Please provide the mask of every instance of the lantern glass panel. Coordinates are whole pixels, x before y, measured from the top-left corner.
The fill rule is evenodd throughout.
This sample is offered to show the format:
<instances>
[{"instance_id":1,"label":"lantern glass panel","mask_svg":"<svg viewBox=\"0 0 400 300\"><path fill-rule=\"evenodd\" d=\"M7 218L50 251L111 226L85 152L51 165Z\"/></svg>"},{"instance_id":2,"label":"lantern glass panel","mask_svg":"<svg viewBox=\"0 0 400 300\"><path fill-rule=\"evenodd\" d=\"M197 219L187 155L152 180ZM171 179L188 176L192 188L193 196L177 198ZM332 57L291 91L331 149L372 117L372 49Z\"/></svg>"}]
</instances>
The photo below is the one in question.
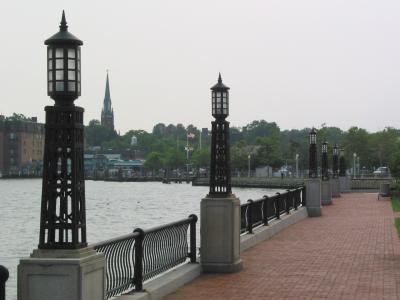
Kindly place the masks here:
<instances>
[{"instance_id":1,"label":"lantern glass panel","mask_svg":"<svg viewBox=\"0 0 400 300\"><path fill-rule=\"evenodd\" d=\"M48 69L51 70L53 69L53 60L51 59L49 59L48 64Z\"/></svg>"},{"instance_id":2,"label":"lantern glass panel","mask_svg":"<svg viewBox=\"0 0 400 300\"><path fill-rule=\"evenodd\" d=\"M77 69L80 70L81 70L81 64L79 59L78 58L77 65Z\"/></svg>"},{"instance_id":3,"label":"lantern glass panel","mask_svg":"<svg viewBox=\"0 0 400 300\"><path fill-rule=\"evenodd\" d=\"M68 80L75 80L75 71L68 71Z\"/></svg>"},{"instance_id":4,"label":"lantern glass panel","mask_svg":"<svg viewBox=\"0 0 400 300\"><path fill-rule=\"evenodd\" d=\"M68 69L75 69L76 63L75 65L75 60L73 59L69 59L68 62Z\"/></svg>"},{"instance_id":5,"label":"lantern glass panel","mask_svg":"<svg viewBox=\"0 0 400 300\"><path fill-rule=\"evenodd\" d=\"M60 70L61 71L55 71L56 73L56 80L63 80L64 78L64 71Z\"/></svg>"},{"instance_id":6,"label":"lantern glass panel","mask_svg":"<svg viewBox=\"0 0 400 300\"><path fill-rule=\"evenodd\" d=\"M68 58L75 58L75 49L68 49Z\"/></svg>"},{"instance_id":7,"label":"lantern glass panel","mask_svg":"<svg viewBox=\"0 0 400 300\"><path fill-rule=\"evenodd\" d=\"M49 71L48 74L48 79L50 82L53 78L53 71Z\"/></svg>"},{"instance_id":8,"label":"lantern glass panel","mask_svg":"<svg viewBox=\"0 0 400 300\"><path fill-rule=\"evenodd\" d=\"M77 72L78 81L80 81L81 80L80 71Z\"/></svg>"},{"instance_id":9,"label":"lantern glass panel","mask_svg":"<svg viewBox=\"0 0 400 300\"><path fill-rule=\"evenodd\" d=\"M56 48L55 53L55 57L58 58L63 58L64 54L64 49L60 48Z\"/></svg>"},{"instance_id":10,"label":"lantern glass panel","mask_svg":"<svg viewBox=\"0 0 400 300\"><path fill-rule=\"evenodd\" d=\"M59 92L63 92L64 90L64 82L56 82L56 91Z\"/></svg>"},{"instance_id":11,"label":"lantern glass panel","mask_svg":"<svg viewBox=\"0 0 400 300\"><path fill-rule=\"evenodd\" d=\"M68 84L68 91L73 92L75 92L75 82L73 82L69 81Z\"/></svg>"},{"instance_id":12,"label":"lantern glass panel","mask_svg":"<svg viewBox=\"0 0 400 300\"><path fill-rule=\"evenodd\" d=\"M56 59L56 69L63 69L64 65L63 62L64 64L64 60L62 59Z\"/></svg>"},{"instance_id":13,"label":"lantern glass panel","mask_svg":"<svg viewBox=\"0 0 400 300\"><path fill-rule=\"evenodd\" d=\"M48 50L48 57L49 59L53 58L53 51L52 50L54 49L50 48Z\"/></svg>"},{"instance_id":14,"label":"lantern glass panel","mask_svg":"<svg viewBox=\"0 0 400 300\"><path fill-rule=\"evenodd\" d=\"M53 85L51 81L48 83L48 91L51 92L53 91Z\"/></svg>"},{"instance_id":15,"label":"lantern glass panel","mask_svg":"<svg viewBox=\"0 0 400 300\"><path fill-rule=\"evenodd\" d=\"M82 92L81 91L81 85L82 84L78 83L78 93Z\"/></svg>"}]
</instances>

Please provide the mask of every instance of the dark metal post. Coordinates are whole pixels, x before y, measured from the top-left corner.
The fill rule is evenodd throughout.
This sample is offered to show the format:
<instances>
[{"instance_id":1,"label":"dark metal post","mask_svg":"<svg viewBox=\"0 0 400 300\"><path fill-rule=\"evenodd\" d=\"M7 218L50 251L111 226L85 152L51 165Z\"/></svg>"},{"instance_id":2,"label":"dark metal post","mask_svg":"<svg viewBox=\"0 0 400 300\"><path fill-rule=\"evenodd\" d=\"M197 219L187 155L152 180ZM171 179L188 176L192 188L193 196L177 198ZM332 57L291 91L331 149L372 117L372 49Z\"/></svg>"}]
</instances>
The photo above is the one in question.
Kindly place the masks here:
<instances>
[{"instance_id":1,"label":"dark metal post","mask_svg":"<svg viewBox=\"0 0 400 300\"><path fill-rule=\"evenodd\" d=\"M6 291L5 284L9 277L9 273L8 269L1 265L0 266L0 300L5 300Z\"/></svg>"},{"instance_id":2,"label":"dark metal post","mask_svg":"<svg viewBox=\"0 0 400 300\"><path fill-rule=\"evenodd\" d=\"M298 210L298 207L300 203L300 190L301 189L297 188L293 191L294 195L294 209L297 210Z\"/></svg>"},{"instance_id":3,"label":"dark metal post","mask_svg":"<svg viewBox=\"0 0 400 300\"><path fill-rule=\"evenodd\" d=\"M135 291L142 291L143 289L143 260L144 256L143 251L143 242L145 235L144 231L140 228L138 228L133 231L139 233L138 237L135 239L134 250L135 251L134 258L135 259L134 266L134 279Z\"/></svg>"},{"instance_id":4,"label":"dark metal post","mask_svg":"<svg viewBox=\"0 0 400 300\"><path fill-rule=\"evenodd\" d=\"M302 200L301 202L302 206L306 206L306 188L304 185L302 188L302 195L301 199L302 197L301 201Z\"/></svg>"},{"instance_id":5,"label":"dark metal post","mask_svg":"<svg viewBox=\"0 0 400 300\"><path fill-rule=\"evenodd\" d=\"M188 217L191 219L190 226L190 250L189 255L191 264L192 263L196 263L196 223L198 219L198 218L196 215L192 214Z\"/></svg>"},{"instance_id":6,"label":"dark metal post","mask_svg":"<svg viewBox=\"0 0 400 300\"><path fill-rule=\"evenodd\" d=\"M327 151L328 145L326 141L322 144L322 159L321 172L321 176L323 181L327 181L329 180L328 167L328 155Z\"/></svg>"},{"instance_id":7,"label":"dark metal post","mask_svg":"<svg viewBox=\"0 0 400 300\"><path fill-rule=\"evenodd\" d=\"M75 106L74 101L81 95L81 60L80 47L83 43L69 32L63 11L60 31L45 41L47 48L47 79L48 94L55 102L55 106L46 106L45 140L43 166L43 171L39 249L75 249L87 246L86 232L85 193L83 147L84 141L83 108Z\"/></svg>"},{"instance_id":8,"label":"dark metal post","mask_svg":"<svg viewBox=\"0 0 400 300\"><path fill-rule=\"evenodd\" d=\"M336 144L335 144L333 148L333 162L332 160L333 178L336 179L337 179L339 174L339 170L338 153L338 148Z\"/></svg>"},{"instance_id":9,"label":"dark metal post","mask_svg":"<svg viewBox=\"0 0 400 300\"><path fill-rule=\"evenodd\" d=\"M317 167L317 153L316 136L317 134L315 129L313 128L310 133L310 137L309 154L309 178L316 178L318 174L316 173L318 172Z\"/></svg>"},{"instance_id":10,"label":"dark metal post","mask_svg":"<svg viewBox=\"0 0 400 300\"><path fill-rule=\"evenodd\" d=\"M287 190L285 205L286 203L286 213L289 214L290 214L290 201L294 200L292 198L292 194L290 189Z\"/></svg>"},{"instance_id":11,"label":"dark metal post","mask_svg":"<svg viewBox=\"0 0 400 300\"><path fill-rule=\"evenodd\" d=\"M281 195L278 191L276 194L275 203L275 211L276 209L275 214L277 219L280 219L280 203Z\"/></svg>"},{"instance_id":12,"label":"dark metal post","mask_svg":"<svg viewBox=\"0 0 400 300\"><path fill-rule=\"evenodd\" d=\"M253 203L254 203L252 199L250 199L246 202L248 202L247 217L247 229L248 233L252 234L253 232L253 216L252 218L253 210Z\"/></svg>"},{"instance_id":13,"label":"dark metal post","mask_svg":"<svg viewBox=\"0 0 400 300\"><path fill-rule=\"evenodd\" d=\"M229 114L229 88L222 83L221 75L219 73L218 83L211 88L212 92L212 114L216 120L212 122L211 160L210 169L210 189L209 194L210 196L223 197L231 194L231 183L230 160L229 131L229 123L225 119Z\"/></svg>"},{"instance_id":14,"label":"dark metal post","mask_svg":"<svg viewBox=\"0 0 400 300\"><path fill-rule=\"evenodd\" d=\"M344 149L342 149L344 148L340 149L339 167L339 176L343 177L346 176L346 163L344 155Z\"/></svg>"},{"instance_id":15,"label":"dark metal post","mask_svg":"<svg viewBox=\"0 0 400 300\"><path fill-rule=\"evenodd\" d=\"M266 194L263 198L263 222L265 226L268 226L268 204L269 198Z\"/></svg>"}]
</instances>

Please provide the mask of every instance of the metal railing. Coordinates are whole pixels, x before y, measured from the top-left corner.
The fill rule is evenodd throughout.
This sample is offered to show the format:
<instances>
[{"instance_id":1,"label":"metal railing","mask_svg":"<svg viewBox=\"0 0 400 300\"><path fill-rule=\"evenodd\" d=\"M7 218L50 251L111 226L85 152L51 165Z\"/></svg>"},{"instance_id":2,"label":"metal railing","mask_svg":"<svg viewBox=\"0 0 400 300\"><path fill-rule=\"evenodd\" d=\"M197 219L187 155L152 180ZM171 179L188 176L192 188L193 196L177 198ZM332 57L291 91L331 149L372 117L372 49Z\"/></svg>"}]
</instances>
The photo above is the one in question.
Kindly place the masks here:
<instances>
[{"instance_id":1,"label":"metal railing","mask_svg":"<svg viewBox=\"0 0 400 300\"><path fill-rule=\"evenodd\" d=\"M104 253L106 260L107 269L106 274L106 291L107 299L132 290L139 291L143 291L143 282L152 278L184 262L189 258L191 263L196 263L196 223L198 219L196 215L191 215L186 219L182 220L147 230L143 230L139 228L135 229L133 233L91 245L98 252ZM188 228L189 230L189 243L188 240Z\"/></svg>"},{"instance_id":2,"label":"metal railing","mask_svg":"<svg viewBox=\"0 0 400 300\"><path fill-rule=\"evenodd\" d=\"M299 187L297 188L288 190L283 193L277 193L273 196L265 196L262 198L254 201L250 199L245 203L241 205L241 233L253 233L253 228L263 225L268 225L270 220L279 219L282 214L289 214L292 209L297 210L299 206L305 206L305 187Z\"/></svg>"},{"instance_id":3,"label":"metal railing","mask_svg":"<svg viewBox=\"0 0 400 300\"><path fill-rule=\"evenodd\" d=\"M0 300L5 300L6 291L5 284L9 277L9 272L7 268L1 265L0 266Z\"/></svg>"}]
</instances>

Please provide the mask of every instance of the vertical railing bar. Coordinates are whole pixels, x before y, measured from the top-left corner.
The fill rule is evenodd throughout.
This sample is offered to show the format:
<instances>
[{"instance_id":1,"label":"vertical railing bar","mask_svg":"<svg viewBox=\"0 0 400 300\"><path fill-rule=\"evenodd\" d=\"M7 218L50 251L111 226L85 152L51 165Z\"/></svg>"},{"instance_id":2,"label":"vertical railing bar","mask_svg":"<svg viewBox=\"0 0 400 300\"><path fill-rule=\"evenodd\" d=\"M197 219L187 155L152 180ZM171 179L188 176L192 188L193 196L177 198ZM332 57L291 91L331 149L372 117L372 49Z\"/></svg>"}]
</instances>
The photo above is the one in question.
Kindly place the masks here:
<instances>
[{"instance_id":1,"label":"vertical railing bar","mask_svg":"<svg viewBox=\"0 0 400 300\"><path fill-rule=\"evenodd\" d=\"M190 261L192 263L196 263L196 223L198 219L197 216L192 214L188 217L191 219L190 226L190 253L189 251Z\"/></svg>"},{"instance_id":2,"label":"vertical railing bar","mask_svg":"<svg viewBox=\"0 0 400 300\"><path fill-rule=\"evenodd\" d=\"M250 199L247 201L249 205L248 204L247 215L247 230L251 235L253 232L253 224L252 215L253 205L253 201L254 200Z\"/></svg>"},{"instance_id":3,"label":"vertical railing bar","mask_svg":"<svg viewBox=\"0 0 400 300\"><path fill-rule=\"evenodd\" d=\"M9 272L7 268L1 265L0 266L0 300L5 300L6 290L6 281L8 280L9 276Z\"/></svg>"},{"instance_id":4,"label":"vertical railing bar","mask_svg":"<svg viewBox=\"0 0 400 300\"><path fill-rule=\"evenodd\" d=\"M144 231L142 229L138 228L134 230L134 232L138 232L138 237L136 238L135 247L135 256L134 275L135 291L139 292L143 290L143 242L145 235Z\"/></svg>"}]
</instances>

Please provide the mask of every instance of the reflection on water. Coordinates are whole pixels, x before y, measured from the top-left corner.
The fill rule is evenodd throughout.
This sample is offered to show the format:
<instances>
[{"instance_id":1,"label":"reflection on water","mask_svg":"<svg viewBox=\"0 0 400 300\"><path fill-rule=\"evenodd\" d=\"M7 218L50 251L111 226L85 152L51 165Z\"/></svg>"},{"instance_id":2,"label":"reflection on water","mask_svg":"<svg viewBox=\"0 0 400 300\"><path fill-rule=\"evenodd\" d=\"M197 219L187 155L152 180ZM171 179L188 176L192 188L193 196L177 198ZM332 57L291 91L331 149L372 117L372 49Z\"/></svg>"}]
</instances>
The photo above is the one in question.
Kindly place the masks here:
<instances>
[{"instance_id":1,"label":"reflection on water","mask_svg":"<svg viewBox=\"0 0 400 300\"><path fill-rule=\"evenodd\" d=\"M87 233L88 242L93 243L128 233L139 227L145 229L185 218L194 213L199 215L200 201L208 192L208 187L193 187L189 184L164 184L156 182L141 183L135 182L114 182L86 181ZM0 180L0 263L8 268L11 276L7 282L7 299L16 299L16 270L18 262L21 257L27 257L38 245L40 213L41 179L18 179L16 180ZM266 194L272 194L276 191L265 189L252 189L234 188L233 192L244 202L249 198L256 199Z\"/></svg>"}]
</instances>

